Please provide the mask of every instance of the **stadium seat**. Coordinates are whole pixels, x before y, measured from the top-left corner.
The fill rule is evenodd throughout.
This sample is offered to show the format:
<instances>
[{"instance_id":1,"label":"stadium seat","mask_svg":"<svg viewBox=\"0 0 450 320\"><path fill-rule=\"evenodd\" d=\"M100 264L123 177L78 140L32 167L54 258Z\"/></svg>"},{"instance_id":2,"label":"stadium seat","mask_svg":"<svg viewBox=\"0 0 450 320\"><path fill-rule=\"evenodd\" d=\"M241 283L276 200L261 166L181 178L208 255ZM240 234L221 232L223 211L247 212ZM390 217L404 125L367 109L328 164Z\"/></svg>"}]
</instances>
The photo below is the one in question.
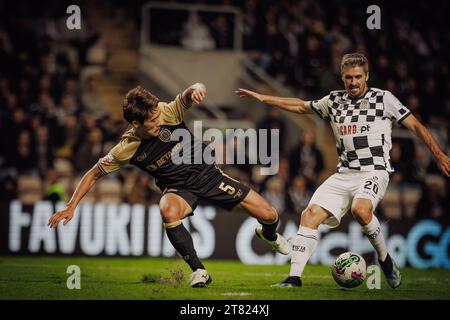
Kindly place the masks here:
<instances>
[{"instance_id":1,"label":"stadium seat","mask_svg":"<svg viewBox=\"0 0 450 320\"><path fill-rule=\"evenodd\" d=\"M63 200L67 202L69 200L70 194L71 196L74 190L73 187L73 177L63 177L59 179L59 182L62 186L64 191L64 195L65 197Z\"/></svg>"},{"instance_id":2,"label":"stadium seat","mask_svg":"<svg viewBox=\"0 0 450 320\"><path fill-rule=\"evenodd\" d=\"M54 166L55 170L59 173L61 177L68 177L72 176L73 172L73 168L72 164L69 160L62 158L55 158L54 162Z\"/></svg>"},{"instance_id":3,"label":"stadium seat","mask_svg":"<svg viewBox=\"0 0 450 320\"><path fill-rule=\"evenodd\" d=\"M388 219L401 219L401 201L400 192L397 187L393 185L389 185L386 191L385 195L380 204L380 206L384 214L384 217Z\"/></svg>"},{"instance_id":4,"label":"stadium seat","mask_svg":"<svg viewBox=\"0 0 450 320\"><path fill-rule=\"evenodd\" d=\"M418 203L421 197L422 193L421 187L418 185L407 185L403 191L402 196L402 198L404 202L405 213L407 218L413 218L415 215Z\"/></svg>"},{"instance_id":5,"label":"stadium seat","mask_svg":"<svg viewBox=\"0 0 450 320\"><path fill-rule=\"evenodd\" d=\"M120 182L116 179L112 179L106 178L108 179L103 179L98 181L97 192L97 200L101 202L108 203L115 203L117 204L122 202L122 186Z\"/></svg>"},{"instance_id":6,"label":"stadium seat","mask_svg":"<svg viewBox=\"0 0 450 320\"><path fill-rule=\"evenodd\" d=\"M18 188L19 200L24 204L33 204L38 201L42 199L43 187L42 182L39 176L34 175L30 176L22 175L18 177Z\"/></svg>"}]
</instances>

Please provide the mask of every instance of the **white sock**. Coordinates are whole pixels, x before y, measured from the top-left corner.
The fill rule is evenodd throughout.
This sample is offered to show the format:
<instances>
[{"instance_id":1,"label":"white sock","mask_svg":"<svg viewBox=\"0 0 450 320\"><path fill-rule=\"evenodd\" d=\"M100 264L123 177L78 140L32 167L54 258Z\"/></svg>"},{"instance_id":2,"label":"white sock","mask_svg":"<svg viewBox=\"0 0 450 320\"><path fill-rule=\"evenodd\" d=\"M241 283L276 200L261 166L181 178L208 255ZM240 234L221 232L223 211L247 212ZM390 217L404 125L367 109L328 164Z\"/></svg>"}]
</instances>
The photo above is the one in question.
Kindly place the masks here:
<instances>
[{"instance_id":1,"label":"white sock","mask_svg":"<svg viewBox=\"0 0 450 320\"><path fill-rule=\"evenodd\" d=\"M289 276L297 276L301 277L305 266L307 262L312 255L317 245L318 231L317 229L313 229L306 227L300 225L297 234L294 239L292 247L291 256L291 266Z\"/></svg>"},{"instance_id":2,"label":"white sock","mask_svg":"<svg viewBox=\"0 0 450 320\"><path fill-rule=\"evenodd\" d=\"M382 261L386 260L387 252L387 248L385 242L384 237L382 233L379 221L375 215L372 215L372 219L369 224L362 227L362 231L367 237L375 249L378 255L378 258Z\"/></svg>"}]
</instances>

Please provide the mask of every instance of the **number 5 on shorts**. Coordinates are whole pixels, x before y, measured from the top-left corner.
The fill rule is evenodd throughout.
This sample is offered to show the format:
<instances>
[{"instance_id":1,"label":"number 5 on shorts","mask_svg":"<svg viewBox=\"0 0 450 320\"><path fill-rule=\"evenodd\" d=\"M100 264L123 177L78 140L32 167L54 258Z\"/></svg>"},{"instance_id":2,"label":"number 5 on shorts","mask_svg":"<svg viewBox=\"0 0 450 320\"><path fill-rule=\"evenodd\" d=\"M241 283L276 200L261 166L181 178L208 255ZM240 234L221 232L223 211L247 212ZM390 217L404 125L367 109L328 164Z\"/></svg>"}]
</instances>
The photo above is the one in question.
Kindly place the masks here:
<instances>
[{"instance_id":1,"label":"number 5 on shorts","mask_svg":"<svg viewBox=\"0 0 450 320\"><path fill-rule=\"evenodd\" d=\"M219 186L219 190L220 189L225 192L226 192L230 195L233 195L236 191L234 187L230 185L227 185L223 182L221 182Z\"/></svg>"}]
</instances>

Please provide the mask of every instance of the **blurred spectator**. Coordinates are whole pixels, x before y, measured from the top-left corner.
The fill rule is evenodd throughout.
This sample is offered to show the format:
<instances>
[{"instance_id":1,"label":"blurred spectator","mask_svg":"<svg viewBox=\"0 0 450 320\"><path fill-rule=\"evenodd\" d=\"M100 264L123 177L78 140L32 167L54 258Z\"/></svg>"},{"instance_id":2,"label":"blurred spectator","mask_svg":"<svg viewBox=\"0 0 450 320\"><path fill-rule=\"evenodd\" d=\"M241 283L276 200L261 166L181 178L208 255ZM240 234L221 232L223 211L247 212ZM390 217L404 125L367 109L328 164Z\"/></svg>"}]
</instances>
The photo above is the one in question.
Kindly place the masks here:
<instances>
[{"instance_id":1,"label":"blurred spectator","mask_svg":"<svg viewBox=\"0 0 450 320\"><path fill-rule=\"evenodd\" d=\"M133 185L130 191L126 197L126 201L131 204L142 204L147 206L151 203L152 195L152 191L150 187L150 183L151 177L145 174L138 174L135 178Z\"/></svg>"},{"instance_id":2,"label":"blurred spectator","mask_svg":"<svg viewBox=\"0 0 450 320\"><path fill-rule=\"evenodd\" d=\"M214 39L215 43L215 49L233 49L233 29L229 27L228 22L224 14L219 14L213 21L211 25L211 34Z\"/></svg>"},{"instance_id":3,"label":"blurred spectator","mask_svg":"<svg viewBox=\"0 0 450 320\"><path fill-rule=\"evenodd\" d=\"M97 128L93 128L88 132L87 139L83 139L76 153L74 164L77 171L82 172L87 170L92 167L92 165L96 163L98 159L104 156L105 152L103 148L103 135L101 129Z\"/></svg>"},{"instance_id":4,"label":"blurred spectator","mask_svg":"<svg viewBox=\"0 0 450 320\"><path fill-rule=\"evenodd\" d=\"M282 82L286 82L288 77L288 73L292 71L293 66L292 61L287 55L289 46L287 40L281 33L275 23L268 23L266 27L266 37L264 41L265 50L268 55L269 61L267 68L267 72L273 77L277 79Z\"/></svg>"},{"instance_id":5,"label":"blurred spectator","mask_svg":"<svg viewBox=\"0 0 450 320\"><path fill-rule=\"evenodd\" d=\"M287 208L287 202L285 190L286 189L286 185L285 181L281 178L277 176L274 176L268 179L266 186L266 190L261 195L266 198L269 203L276 209L279 214L282 214Z\"/></svg>"},{"instance_id":6,"label":"blurred spectator","mask_svg":"<svg viewBox=\"0 0 450 320\"><path fill-rule=\"evenodd\" d=\"M293 179L291 184L288 190L289 208L292 213L298 214L302 212L308 205L313 193L311 189L307 187L309 186L306 178L300 175L296 175Z\"/></svg>"},{"instance_id":7,"label":"blurred spectator","mask_svg":"<svg viewBox=\"0 0 450 320\"><path fill-rule=\"evenodd\" d=\"M51 169L47 171L47 175L45 184L45 188L43 200L48 200L54 202L61 201L64 199L65 195L64 187L62 185L59 181L59 175L57 171L53 169Z\"/></svg>"},{"instance_id":8,"label":"blurred spectator","mask_svg":"<svg viewBox=\"0 0 450 320\"><path fill-rule=\"evenodd\" d=\"M22 130L19 134L16 148L14 152L13 159L13 163L16 168L22 173L27 173L29 174L34 171L34 167L35 169L37 164L36 159L36 151L33 144L31 140L30 132L27 130Z\"/></svg>"},{"instance_id":9,"label":"blurred spectator","mask_svg":"<svg viewBox=\"0 0 450 320\"><path fill-rule=\"evenodd\" d=\"M395 171L391 177L399 183L414 182L413 172L414 172L412 167L413 163L412 161L407 161L408 156L403 155L402 149L406 148L399 143L401 142L393 142L390 154L391 160L391 164Z\"/></svg>"},{"instance_id":10,"label":"blurred spectator","mask_svg":"<svg viewBox=\"0 0 450 320\"><path fill-rule=\"evenodd\" d=\"M239 171L243 171L248 175L251 173L252 167L250 164L250 151L249 144L248 140L243 137L237 136L233 133L226 137L227 140L221 149L222 152L215 153L216 159L221 159L221 163L228 164L233 164Z\"/></svg>"},{"instance_id":11,"label":"blurred spectator","mask_svg":"<svg viewBox=\"0 0 450 320\"><path fill-rule=\"evenodd\" d=\"M110 149L106 144L109 143L115 143L118 137L118 133L120 132L116 126L112 118L108 115L107 115L103 118L101 123L102 127L101 127L105 144L105 150L106 149Z\"/></svg>"},{"instance_id":12,"label":"blurred spectator","mask_svg":"<svg viewBox=\"0 0 450 320\"><path fill-rule=\"evenodd\" d=\"M439 175L427 175L425 182L425 186L422 191L422 195L420 199L417 207L416 216L419 218L441 218L448 215L449 198L447 192L445 185L445 181L443 177Z\"/></svg>"},{"instance_id":13,"label":"blurred spectator","mask_svg":"<svg viewBox=\"0 0 450 320\"><path fill-rule=\"evenodd\" d=\"M53 161L54 159L52 145L51 141L49 137L48 128L43 125L39 125L36 129L34 137L34 143L36 151L36 157L37 167L41 175L46 172L49 168L53 167Z\"/></svg>"},{"instance_id":14,"label":"blurred spectator","mask_svg":"<svg viewBox=\"0 0 450 320\"><path fill-rule=\"evenodd\" d=\"M106 112L106 109L104 104L102 101L98 91L98 80L94 77L88 77L86 81L82 96L82 103L87 111L91 114L96 118L100 118L104 116Z\"/></svg>"},{"instance_id":15,"label":"blurred spectator","mask_svg":"<svg viewBox=\"0 0 450 320\"><path fill-rule=\"evenodd\" d=\"M288 158L282 157L279 159L279 168L277 174L277 176L283 179L286 183L290 181L291 180L290 171L290 167Z\"/></svg>"},{"instance_id":16,"label":"blurred spectator","mask_svg":"<svg viewBox=\"0 0 450 320\"><path fill-rule=\"evenodd\" d=\"M268 153L266 154L270 155L271 149L272 148L271 143L271 130L279 129L279 150L276 150L276 152L282 152L284 149L286 133L286 125L284 120L282 119L280 110L273 107L269 107L266 114L257 124L257 129L268 129L267 135L267 139L265 142L267 147Z\"/></svg>"},{"instance_id":17,"label":"blurred spectator","mask_svg":"<svg viewBox=\"0 0 450 320\"><path fill-rule=\"evenodd\" d=\"M423 145L419 144L417 144L415 149L415 153L414 162L413 162L415 170L414 171L414 176L416 181L419 182L424 182L426 177L431 158L431 154L429 152Z\"/></svg>"},{"instance_id":18,"label":"blurred spectator","mask_svg":"<svg viewBox=\"0 0 450 320\"><path fill-rule=\"evenodd\" d=\"M71 77L66 80L64 85L63 92L64 94L69 96L74 100L77 105L82 105L80 87L78 86L78 82L76 78Z\"/></svg>"},{"instance_id":19,"label":"blurred spectator","mask_svg":"<svg viewBox=\"0 0 450 320\"><path fill-rule=\"evenodd\" d=\"M7 175L1 178L0 179L0 200L10 201L18 198L17 187L17 180L11 175Z\"/></svg>"},{"instance_id":20,"label":"blurred spectator","mask_svg":"<svg viewBox=\"0 0 450 320\"><path fill-rule=\"evenodd\" d=\"M182 46L190 50L199 51L215 49L215 46L214 40L211 36L210 31L206 25L202 22L198 12L193 11L189 15L188 21L184 24L183 29L183 35L181 41Z\"/></svg>"},{"instance_id":21,"label":"blurred spectator","mask_svg":"<svg viewBox=\"0 0 450 320\"><path fill-rule=\"evenodd\" d=\"M81 128L77 118L74 114L69 114L65 116L64 123L63 131L64 137L64 142L56 151L55 156L69 159L73 157L77 144L79 140Z\"/></svg>"},{"instance_id":22,"label":"blurred spectator","mask_svg":"<svg viewBox=\"0 0 450 320\"><path fill-rule=\"evenodd\" d=\"M302 175L307 179L309 183L316 184L320 173L324 168L323 156L315 144L315 138L312 132L305 129L301 134L300 141L298 145L292 150L289 157L291 170L291 175Z\"/></svg>"},{"instance_id":23,"label":"blurred spectator","mask_svg":"<svg viewBox=\"0 0 450 320\"><path fill-rule=\"evenodd\" d=\"M258 0L248 0L244 1L243 16L243 44L245 50L254 50L259 49L260 44L262 40L261 37L261 31L258 25L260 23L259 14L258 16L259 11L256 5Z\"/></svg>"},{"instance_id":24,"label":"blurred spectator","mask_svg":"<svg viewBox=\"0 0 450 320\"><path fill-rule=\"evenodd\" d=\"M324 50L323 46L323 42L315 35L309 35L306 40L302 47L299 61L300 65L301 79L302 86L311 94L320 94L317 90L317 83L319 83L320 75L326 68L327 64L326 50Z\"/></svg>"},{"instance_id":25,"label":"blurred spectator","mask_svg":"<svg viewBox=\"0 0 450 320\"><path fill-rule=\"evenodd\" d=\"M18 108L11 111L11 116L5 117L4 122L0 127L2 133L2 137L5 137L5 139L1 139L3 144L2 153L4 154L5 162L5 167L13 167L17 165L17 157L19 136L21 132L26 131L27 129L26 115L23 109Z\"/></svg>"},{"instance_id":26,"label":"blurred spectator","mask_svg":"<svg viewBox=\"0 0 450 320\"><path fill-rule=\"evenodd\" d=\"M63 123L66 116L71 115L76 115L80 112L80 108L76 103L76 102L72 96L66 94L62 96L61 103L57 108L56 111L56 115L60 123Z\"/></svg>"}]
</instances>

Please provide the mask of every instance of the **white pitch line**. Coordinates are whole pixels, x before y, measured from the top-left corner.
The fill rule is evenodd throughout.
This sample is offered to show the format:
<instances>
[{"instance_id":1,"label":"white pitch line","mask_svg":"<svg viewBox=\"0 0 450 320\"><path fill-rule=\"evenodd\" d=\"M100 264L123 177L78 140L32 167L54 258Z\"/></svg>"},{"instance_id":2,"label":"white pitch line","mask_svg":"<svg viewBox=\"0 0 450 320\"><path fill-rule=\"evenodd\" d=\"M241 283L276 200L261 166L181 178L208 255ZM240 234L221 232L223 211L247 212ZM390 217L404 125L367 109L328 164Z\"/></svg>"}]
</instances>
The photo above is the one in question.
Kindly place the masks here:
<instances>
[{"instance_id":1,"label":"white pitch line","mask_svg":"<svg viewBox=\"0 0 450 320\"><path fill-rule=\"evenodd\" d=\"M244 292L224 292L226 293L221 293L221 295L226 296L248 296L253 295L252 293Z\"/></svg>"},{"instance_id":2,"label":"white pitch line","mask_svg":"<svg viewBox=\"0 0 450 320\"><path fill-rule=\"evenodd\" d=\"M276 277L282 277L288 275L285 273L243 273L243 275L250 276L255 276ZM306 275L305 278L313 278L324 279L329 278L331 277L331 273L328 277L328 275Z\"/></svg>"}]
</instances>

